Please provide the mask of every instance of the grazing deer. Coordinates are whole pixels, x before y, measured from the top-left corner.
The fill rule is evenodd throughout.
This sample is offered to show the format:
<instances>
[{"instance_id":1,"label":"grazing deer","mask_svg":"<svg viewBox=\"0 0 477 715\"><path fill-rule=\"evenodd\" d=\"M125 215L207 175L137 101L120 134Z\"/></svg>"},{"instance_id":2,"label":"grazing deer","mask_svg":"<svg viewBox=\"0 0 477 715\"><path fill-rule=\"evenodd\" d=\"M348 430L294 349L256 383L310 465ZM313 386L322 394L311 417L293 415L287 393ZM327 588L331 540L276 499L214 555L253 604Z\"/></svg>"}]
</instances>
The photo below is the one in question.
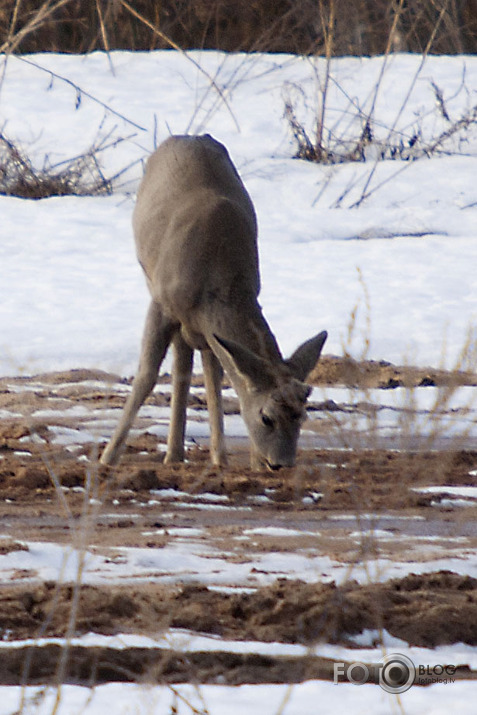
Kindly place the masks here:
<instances>
[{"instance_id":1,"label":"grazing deer","mask_svg":"<svg viewBox=\"0 0 477 715\"><path fill-rule=\"evenodd\" d=\"M174 349L173 386L170 424L165 463L183 461L187 398L189 390L194 349L201 350L211 433L210 450L213 464L226 465L221 387L224 368L237 393L243 417L251 439L251 465L253 469L294 466L300 426L306 415L305 404L312 389L303 382L316 364L328 333L323 332L303 344L288 360L284 360L257 301L260 288L257 245L257 224L253 204L224 146L208 135L200 136L173 136L166 140L148 160L132 218L138 258L145 274L151 298L144 331L138 372L118 425L101 458L103 464L111 465L117 461L136 413L155 385L159 369L170 343Z\"/></svg>"}]
</instances>

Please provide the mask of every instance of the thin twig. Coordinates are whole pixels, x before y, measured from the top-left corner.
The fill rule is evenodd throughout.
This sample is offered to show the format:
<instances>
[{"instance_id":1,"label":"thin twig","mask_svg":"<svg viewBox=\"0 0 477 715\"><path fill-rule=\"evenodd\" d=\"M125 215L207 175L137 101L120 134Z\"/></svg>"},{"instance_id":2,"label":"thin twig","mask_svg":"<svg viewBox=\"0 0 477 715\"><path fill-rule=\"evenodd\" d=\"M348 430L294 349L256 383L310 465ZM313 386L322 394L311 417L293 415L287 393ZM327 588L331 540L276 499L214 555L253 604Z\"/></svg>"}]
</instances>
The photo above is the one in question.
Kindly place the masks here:
<instances>
[{"instance_id":1,"label":"thin twig","mask_svg":"<svg viewBox=\"0 0 477 715\"><path fill-rule=\"evenodd\" d=\"M449 0L446 1L442 8L438 19L436 22L426 47L422 55L418 68L413 77L405 97L389 131L388 135L388 139L391 137L400 118L407 104L416 84L418 78L427 60L428 55L433 43L439 27L447 10ZM379 158L377 158L374 165L369 174L362 192L360 199L352 204L350 208L354 208L360 206L362 202L370 196L372 192L368 191L371 182L377 169Z\"/></svg>"},{"instance_id":2,"label":"thin twig","mask_svg":"<svg viewBox=\"0 0 477 715\"><path fill-rule=\"evenodd\" d=\"M205 69L192 57L176 43L146 18L136 10L125 0L119 0L120 4L132 14L137 19L147 26L150 30L165 42L171 47L183 55L187 60L191 62L196 69L207 78L222 100L230 115L235 125L238 132L240 132L240 128L237 120L227 100L223 91Z\"/></svg>"},{"instance_id":3,"label":"thin twig","mask_svg":"<svg viewBox=\"0 0 477 715\"><path fill-rule=\"evenodd\" d=\"M109 42L105 26L100 0L96 0L96 9L100 25L101 35L105 51L106 51L111 71L113 76L116 76L114 66L111 58Z\"/></svg>"},{"instance_id":4,"label":"thin twig","mask_svg":"<svg viewBox=\"0 0 477 715\"><path fill-rule=\"evenodd\" d=\"M48 0L40 6L36 13L13 37L10 30L7 39L0 47L0 54L6 53L7 55L12 53L26 36L37 29L56 11L71 1L69 0L58 0L53 4ZM14 15L15 24L16 22L18 13L16 12Z\"/></svg>"},{"instance_id":5,"label":"thin twig","mask_svg":"<svg viewBox=\"0 0 477 715\"><path fill-rule=\"evenodd\" d=\"M334 0L330 3L328 22L325 21L323 5L323 0L320 0L320 10L321 22L325 36L325 42L326 64L325 77L321 100L321 106L320 115L317 123L316 132L316 146L322 149L323 145L323 138L325 122L325 114L327 107L327 97L330 80L331 70L331 63L333 43L334 9Z\"/></svg>"},{"instance_id":6,"label":"thin twig","mask_svg":"<svg viewBox=\"0 0 477 715\"><path fill-rule=\"evenodd\" d=\"M93 95L83 89L73 81L57 73L50 69L46 68L31 60L23 56L18 56L16 59L29 65L41 71L48 73L50 77L66 83L75 89L77 96L84 96L106 109L108 113L118 117L123 121L142 131L147 131L147 129L115 110L110 106Z\"/></svg>"}]
</instances>

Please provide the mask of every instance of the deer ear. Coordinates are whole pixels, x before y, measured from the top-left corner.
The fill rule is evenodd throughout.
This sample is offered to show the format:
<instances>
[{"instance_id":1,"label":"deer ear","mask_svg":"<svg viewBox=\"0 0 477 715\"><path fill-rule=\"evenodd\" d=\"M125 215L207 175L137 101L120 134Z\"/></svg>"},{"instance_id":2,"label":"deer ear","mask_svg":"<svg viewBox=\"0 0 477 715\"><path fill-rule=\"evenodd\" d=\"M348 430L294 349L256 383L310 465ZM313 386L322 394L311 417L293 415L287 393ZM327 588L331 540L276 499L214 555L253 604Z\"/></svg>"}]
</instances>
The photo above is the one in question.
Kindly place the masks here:
<instances>
[{"instance_id":1,"label":"deer ear","mask_svg":"<svg viewBox=\"0 0 477 715\"><path fill-rule=\"evenodd\" d=\"M266 390L270 389L276 385L276 381L272 371L268 362L257 355L244 346L234 341L222 338L214 334L214 337L217 342L226 352L233 363L235 368L247 381L252 388L260 390Z\"/></svg>"},{"instance_id":2,"label":"deer ear","mask_svg":"<svg viewBox=\"0 0 477 715\"><path fill-rule=\"evenodd\" d=\"M303 343L293 354L289 359L285 361L291 370L294 377L303 382L305 381L309 374L313 369L318 361L324 344L327 338L327 332L323 331L314 337Z\"/></svg>"}]
</instances>

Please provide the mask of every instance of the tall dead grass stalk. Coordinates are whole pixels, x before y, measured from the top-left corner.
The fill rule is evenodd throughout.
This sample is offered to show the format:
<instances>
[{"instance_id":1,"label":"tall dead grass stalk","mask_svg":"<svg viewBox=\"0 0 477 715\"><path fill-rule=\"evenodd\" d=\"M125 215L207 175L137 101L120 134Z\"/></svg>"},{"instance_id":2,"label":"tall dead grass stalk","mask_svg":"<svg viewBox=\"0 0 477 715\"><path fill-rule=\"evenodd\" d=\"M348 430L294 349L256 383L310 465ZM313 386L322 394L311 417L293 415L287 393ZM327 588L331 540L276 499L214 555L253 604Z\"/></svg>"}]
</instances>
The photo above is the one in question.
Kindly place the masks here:
<instances>
[{"instance_id":1,"label":"tall dead grass stalk","mask_svg":"<svg viewBox=\"0 0 477 715\"><path fill-rule=\"evenodd\" d=\"M477 50L477 9L474 0L411 0L390 2L386 0L305 0L253 0L196 0L193 4L176 0L125 2L149 22L150 26L133 16L120 1L96 0L88 3L77 0L5 0L0 7L0 42L19 52L57 51L81 53L99 49L107 51L114 49L149 50L170 47L170 40L183 49L215 49L227 51L268 52L326 55L327 47L326 23L319 20L332 12L335 18L334 55L372 55L385 53L391 35L393 51L423 52L426 40L440 12L444 11L443 21L436 36L435 51L439 53L471 53ZM157 28L164 36L157 34Z\"/></svg>"}]
</instances>

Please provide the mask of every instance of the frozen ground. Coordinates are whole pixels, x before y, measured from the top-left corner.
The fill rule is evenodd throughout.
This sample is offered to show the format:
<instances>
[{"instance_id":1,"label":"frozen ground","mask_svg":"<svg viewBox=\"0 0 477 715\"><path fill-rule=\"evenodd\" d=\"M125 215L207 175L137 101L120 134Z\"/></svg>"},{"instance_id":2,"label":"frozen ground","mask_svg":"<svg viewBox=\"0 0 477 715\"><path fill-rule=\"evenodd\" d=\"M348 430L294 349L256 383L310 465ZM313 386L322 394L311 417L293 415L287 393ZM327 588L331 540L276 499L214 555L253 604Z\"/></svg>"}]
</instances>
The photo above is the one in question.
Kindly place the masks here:
<instances>
[{"instance_id":1,"label":"frozen ground","mask_svg":"<svg viewBox=\"0 0 477 715\"><path fill-rule=\"evenodd\" d=\"M62 685L59 712L102 713L105 697L114 698L118 713L169 711L177 696L179 714L188 715L196 698L202 698L202 712L276 712L313 714L318 697L329 714L355 697L352 712L393 713L399 701L376 686L352 686L315 678L291 685L250 685L258 677L256 668L242 678L240 687L225 687L226 662L238 657L293 663L309 657L336 662L380 663L384 654L397 654L432 668L446 663L477 670L472 604L477 554L475 464L472 451L423 453L421 463L412 452L363 448L382 436L397 440L407 420L409 431L426 439L426 423L440 390L426 387L420 409L402 406L398 391L314 390L312 405L331 398L342 411L311 411L296 473L254 476L247 471L243 427L236 413L226 417L232 455L232 467L217 475L199 445L206 444L207 429L199 402L189 409L189 463L173 469L159 463L167 427L169 385L159 385L131 435L131 447L111 481L97 480L96 448L109 433L129 386L92 378L75 382L73 372L64 375L2 380L2 402L0 469L3 493L0 550L0 612L4 612L0 662L6 670L14 651L27 647L42 648L41 663L50 663L45 650L64 643L64 615L69 613L68 591L53 592L50 585L80 582L97 597L77 624L70 647L99 652L111 664L118 650L129 656L138 648L166 654L179 652L186 663L193 657L215 658L217 671L206 676L196 691L184 685L156 687L114 683L89 688ZM334 582L338 588L353 588L362 605L348 620L357 632L336 644L323 635L309 646L281 635L304 617L321 622L303 588L318 592ZM208 598L260 594L270 588L266 607L253 610L247 628L270 611L269 636L244 637L242 628L218 638L215 624L231 625L229 616L206 604L200 611L200 595ZM450 703L468 715L475 680L457 681L410 689L399 698L405 713L446 712ZM1 714L12 715L23 701L23 712L53 713L56 692L50 688L12 686L2 688ZM359 590L379 586L397 609L389 632L360 627L360 611L367 612L378 596ZM473 409L463 413L459 399L440 414L444 434L475 423ZM191 613L190 630L163 625L146 606L142 621L139 606L148 600L174 617ZM111 597L119 587L132 605L133 621L115 620ZM344 434L353 434L358 447L315 450L316 436L326 441L335 428L335 440ZM280 578L291 584L288 596L276 602L273 593ZM56 618L44 620L51 606L46 597L51 591ZM203 387L194 386L194 398L203 397ZM434 639L435 647L422 647L428 637ZM283 616L272 615L281 602ZM51 476L63 487L52 487Z\"/></svg>"},{"instance_id":2,"label":"frozen ground","mask_svg":"<svg viewBox=\"0 0 477 715\"><path fill-rule=\"evenodd\" d=\"M198 689L191 686L176 686L173 691L166 688L146 688L136 685L110 684L91 689L72 686L62 686L58 715L71 715L105 713L114 702L115 712L164 713L175 712L184 715L194 712L218 715L225 710L231 715L241 715L245 712L267 715L282 712L288 715L313 715L317 710L324 715L334 715L344 709L356 715L367 715L371 713L394 713L396 706L407 715L420 715L424 712L434 715L446 715L455 709L466 715L473 713L473 701L475 697L475 684L468 682L455 683L450 686L436 685L425 688L414 688L400 696L400 704L395 703L395 698L371 685L357 686L310 681L297 686L276 685L258 686L242 686L231 689L223 686L204 686ZM6 715L13 712L23 696L26 707L23 711L40 715L49 715L53 710L57 693L55 689L28 688L23 694L19 688L0 688L1 699L0 712Z\"/></svg>"}]
</instances>

